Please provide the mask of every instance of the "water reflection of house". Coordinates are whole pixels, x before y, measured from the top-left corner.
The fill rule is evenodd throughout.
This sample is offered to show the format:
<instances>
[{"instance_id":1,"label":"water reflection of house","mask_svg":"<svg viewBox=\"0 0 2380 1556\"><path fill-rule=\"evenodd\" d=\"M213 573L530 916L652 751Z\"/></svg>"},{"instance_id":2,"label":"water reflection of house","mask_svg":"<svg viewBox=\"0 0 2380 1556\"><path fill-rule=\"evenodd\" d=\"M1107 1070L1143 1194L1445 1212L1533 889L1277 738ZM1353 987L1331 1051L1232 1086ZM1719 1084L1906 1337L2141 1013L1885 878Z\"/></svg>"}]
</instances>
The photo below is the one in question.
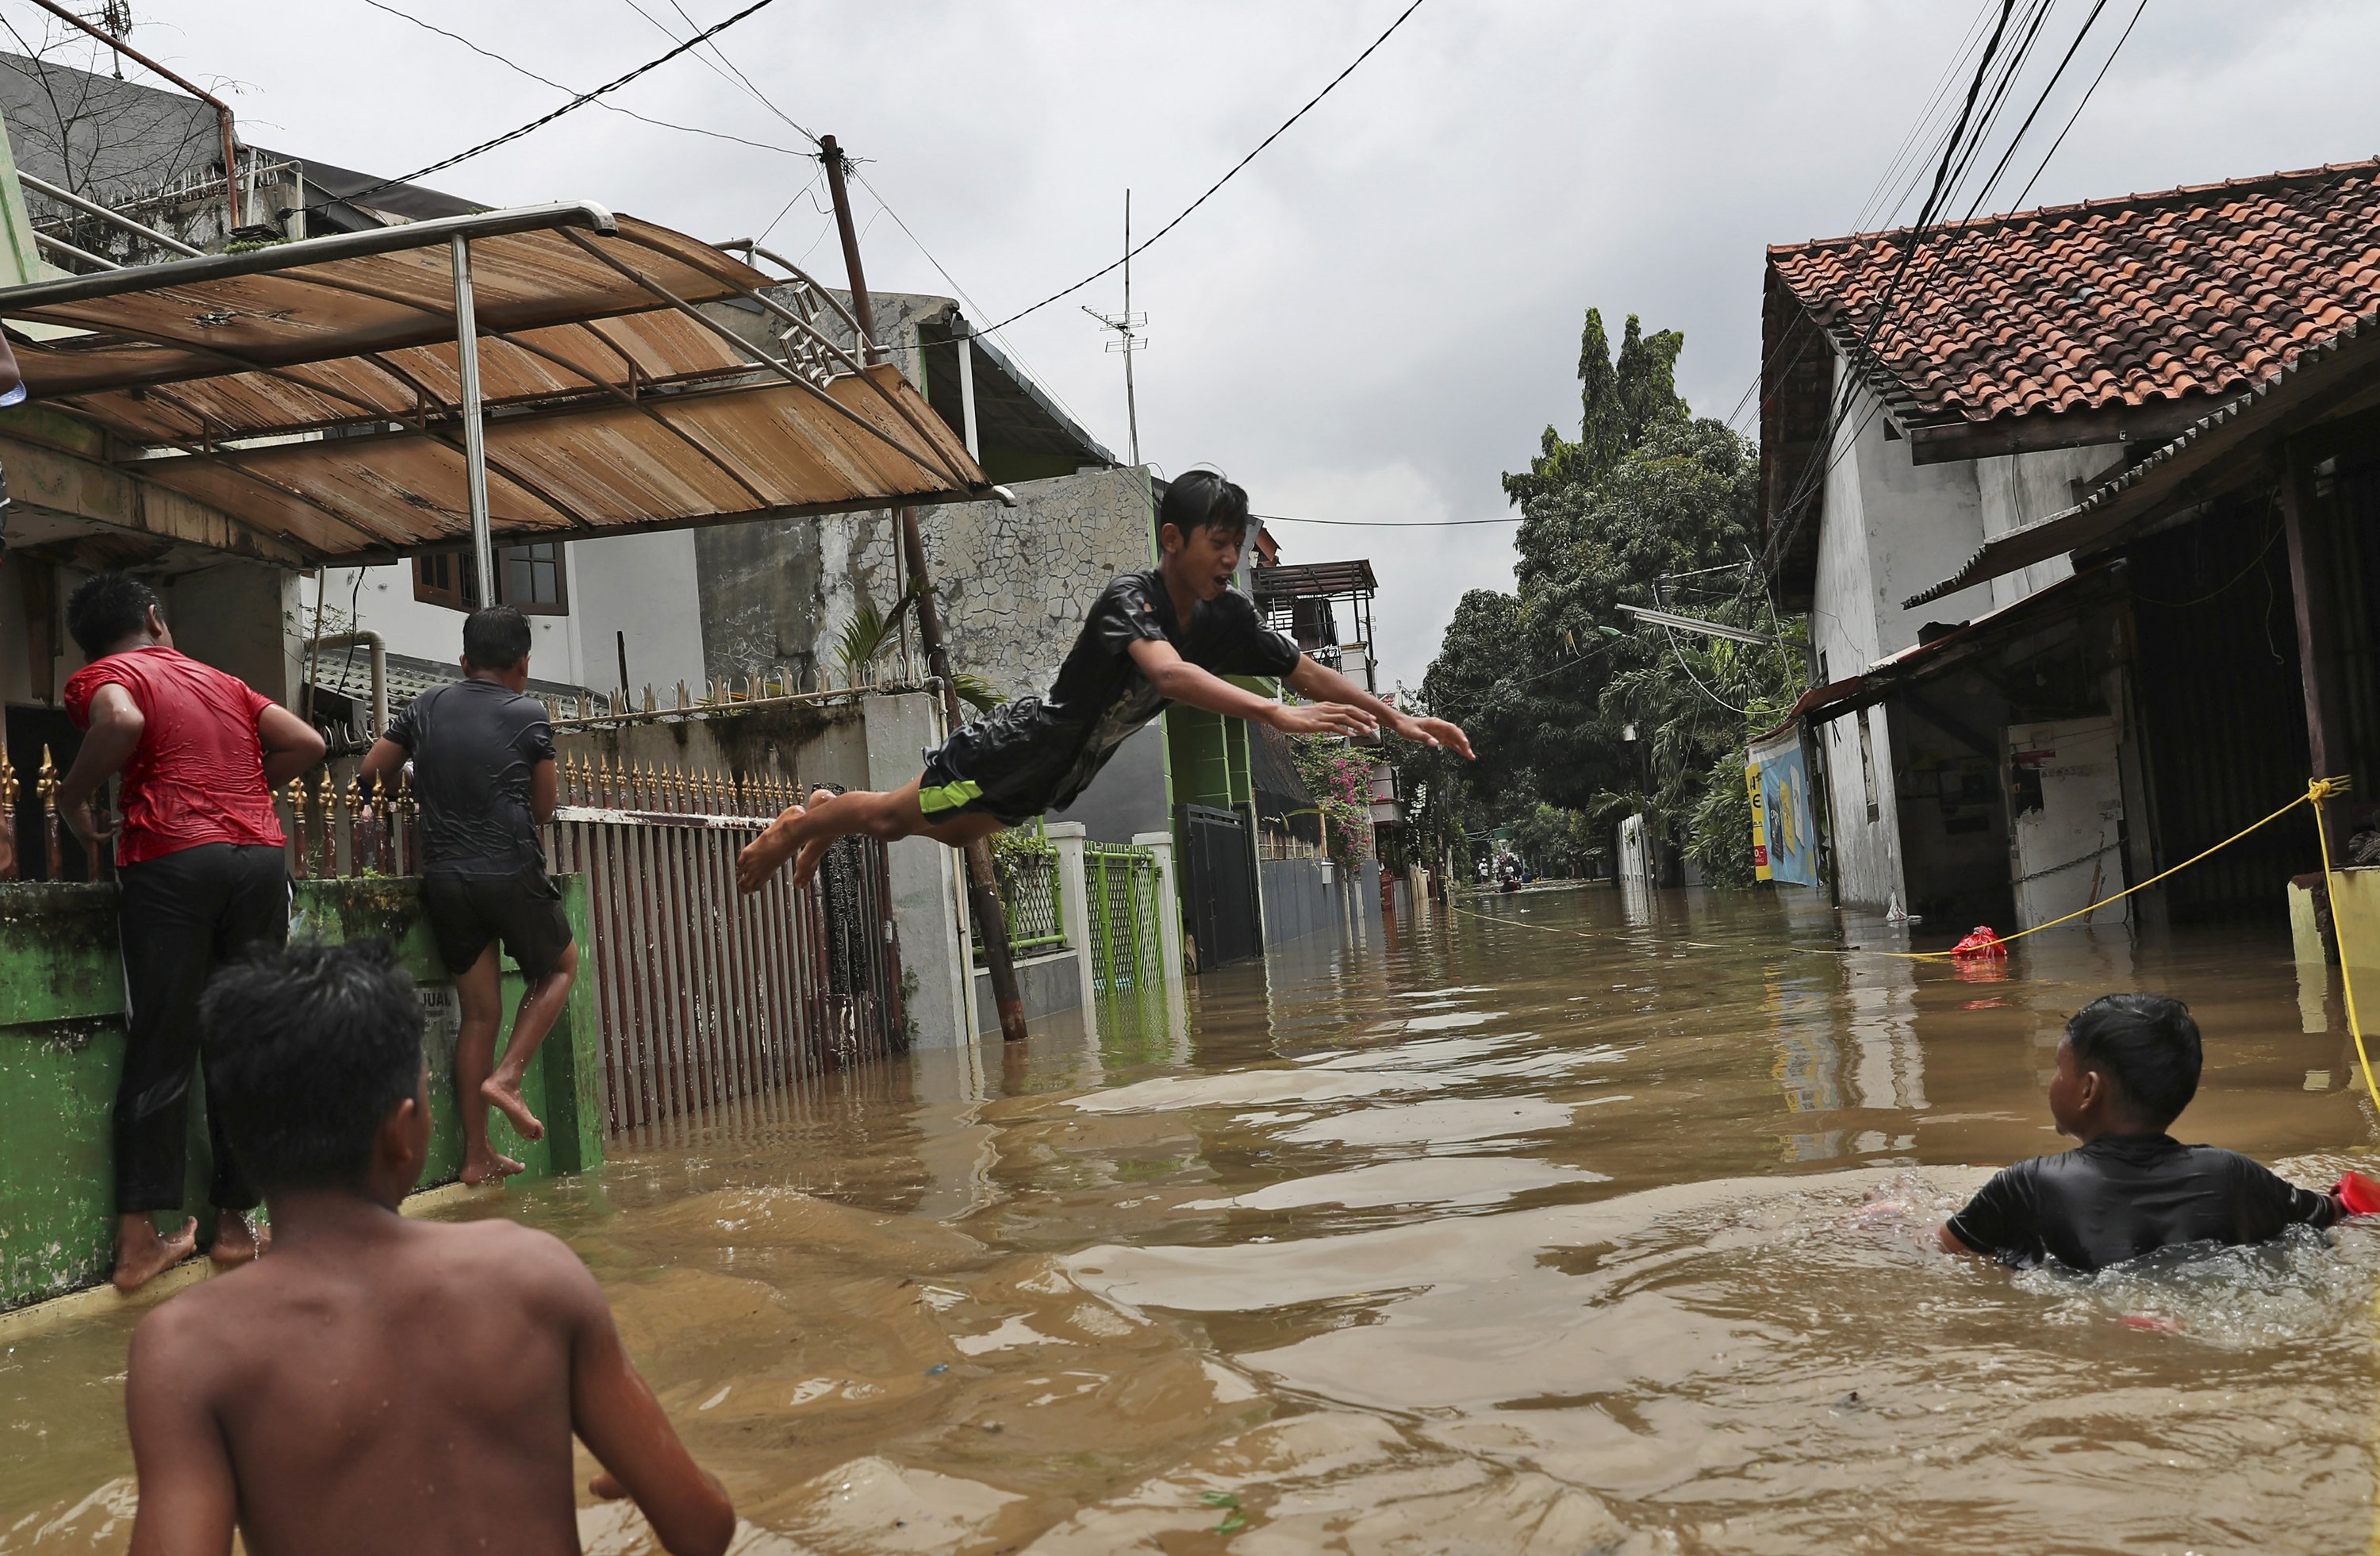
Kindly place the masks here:
<instances>
[{"instance_id":1,"label":"water reflection of house","mask_svg":"<svg viewBox=\"0 0 2380 1556\"><path fill-rule=\"evenodd\" d=\"M2005 216L1932 231L1904 267L1905 232L1773 248L1764 306L1763 519L1773 579L1788 605L1810 612L1817 683L1798 707L1841 900L1872 907L1896 901L1950 924L2046 921L2190 857L2303 793L2308 773L2371 775L2380 745L2372 585L2380 576L2380 276L2369 259L2380 223L2380 164L2362 163ZM2301 811L2140 897L2143 915L2183 920L2278 915L2289 877L2316 866L2312 817Z\"/></svg>"}]
</instances>

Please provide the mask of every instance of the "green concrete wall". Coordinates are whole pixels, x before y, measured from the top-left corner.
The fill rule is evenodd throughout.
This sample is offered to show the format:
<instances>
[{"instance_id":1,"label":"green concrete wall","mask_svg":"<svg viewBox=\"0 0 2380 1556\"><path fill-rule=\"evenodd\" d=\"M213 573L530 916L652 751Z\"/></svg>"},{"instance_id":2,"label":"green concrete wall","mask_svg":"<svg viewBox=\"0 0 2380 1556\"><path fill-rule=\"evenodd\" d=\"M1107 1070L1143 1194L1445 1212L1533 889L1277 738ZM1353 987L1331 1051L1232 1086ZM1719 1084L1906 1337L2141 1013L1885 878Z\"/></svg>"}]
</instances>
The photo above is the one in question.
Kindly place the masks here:
<instances>
[{"instance_id":1,"label":"green concrete wall","mask_svg":"<svg viewBox=\"0 0 2380 1556\"><path fill-rule=\"evenodd\" d=\"M111 1269L113 1192L109 1119L121 1064L124 1003L116 945L114 888L103 884L0 884L0 1311L95 1283ZM422 1187L452 1181L459 1170L462 1147L451 1085L455 1008L450 981L437 958L413 879L362 879L297 882L293 934L338 942L374 936L388 938L424 991L434 1133ZM543 1142L522 1142L499 1113L491 1116L493 1140L539 1176L599 1166L602 1159L603 1100L590 967L583 967L568 1006L527 1077L523 1095L549 1129ZM188 1207L201 1213L210 1161L201 1106L193 1105ZM572 875L560 880L573 931L582 948L589 943L585 881ZM505 997L508 1013L522 992L519 973L506 963Z\"/></svg>"}]
</instances>

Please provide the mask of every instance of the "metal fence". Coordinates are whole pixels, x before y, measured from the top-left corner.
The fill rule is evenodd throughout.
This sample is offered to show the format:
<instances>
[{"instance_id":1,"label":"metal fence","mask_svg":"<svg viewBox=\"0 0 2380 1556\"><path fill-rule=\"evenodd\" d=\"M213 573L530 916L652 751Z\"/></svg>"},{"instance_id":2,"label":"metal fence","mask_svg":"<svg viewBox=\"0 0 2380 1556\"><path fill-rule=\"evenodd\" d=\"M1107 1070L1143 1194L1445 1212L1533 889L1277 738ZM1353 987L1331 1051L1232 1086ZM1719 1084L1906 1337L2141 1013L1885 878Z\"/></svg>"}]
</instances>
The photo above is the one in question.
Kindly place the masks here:
<instances>
[{"instance_id":1,"label":"metal fence","mask_svg":"<svg viewBox=\"0 0 2380 1556\"><path fill-rule=\"evenodd\" d=\"M1085 869L1094 981L1097 991L1104 996L1158 987L1163 982L1160 881L1155 854L1143 847L1091 842L1085 845Z\"/></svg>"},{"instance_id":2,"label":"metal fence","mask_svg":"<svg viewBox=\"0 0 2380 1556\"><path fill-rule=\"evenodd\" d=\"M906 1046L885 845L854 837L833 845L810 886L795 891L783 869L750 898L735 892L735 855L797 795L791 782L567 759L560 764L560 805L543 837L552 869L588 877L590 922L579 976L592 981L601 1027L610 1128L615 1132L705 1113L742 1099L768 1097L821 1073ZM419 815L407 786L373 805L357 780L338 781L327 771L289 782L275 796L295 880L412 875L420 869ZM0 845L17 844L15 860L0 846L0 877L79 874L55 804L59 774L47 760L24 788L0 759ZM32 817L30 826L9 825L20 808Z\"/></svg>"},{"instance_id":3,"label":"metal fence","mask_svg":"<svg viewBox=\"0 0 2380 1556\"><path fill-rule=\"evenodd\" d=\"M564 762L562 803L547 833L553 867L589 877L596 983L612 1127L622 1131L783 1090L822 1072L898 1050L907 1041L884 844L850 837L832 846L813 883L797 891L782 869L751 897L738 896L733 873L736 853L796 796L794 784L571 760Z\"/></svg>"},{"instance_id":4,"label":"metal fence","mask_svg":"<svg viewBox=\"0 0 2380 1556\"><path fill-rule=\"evenodd\" d=\"M1055 847L1038 833L1017 832L1002 835L993 850L994 871L999 884L1012 954L1019 954L1065 945L1058 858ZM971 924L976 960L982 961L984 954L980 925Z\"/></svg>"}]
</instances>

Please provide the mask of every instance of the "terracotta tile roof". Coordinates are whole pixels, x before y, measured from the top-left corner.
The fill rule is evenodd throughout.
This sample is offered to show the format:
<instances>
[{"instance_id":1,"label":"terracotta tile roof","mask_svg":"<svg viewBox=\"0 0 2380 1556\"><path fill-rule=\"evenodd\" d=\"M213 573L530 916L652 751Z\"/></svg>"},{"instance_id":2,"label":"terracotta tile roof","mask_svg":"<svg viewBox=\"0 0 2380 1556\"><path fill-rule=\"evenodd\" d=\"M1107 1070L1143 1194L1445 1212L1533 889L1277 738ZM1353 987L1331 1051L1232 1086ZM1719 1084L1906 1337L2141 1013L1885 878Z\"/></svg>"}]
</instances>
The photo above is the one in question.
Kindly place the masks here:
<instances>
[{"instance_id":1,"label":"terracotta tile roof","mask_svg":"<svg viewBox=\"0 0 2380 1556\"><path fill-rule=\"evenodd\" d=\"M1888 322L1874 342L1883 386L1898 411L1923 425L2124 407L2236 393L2271 378L2301 353L2380 309L2380 159L2027 212L1929 230L1891 296ZM1773 274L1840 345L1865 340L1909 240L1907 229L1769 249Z\"/></svg>"}]
</instances>

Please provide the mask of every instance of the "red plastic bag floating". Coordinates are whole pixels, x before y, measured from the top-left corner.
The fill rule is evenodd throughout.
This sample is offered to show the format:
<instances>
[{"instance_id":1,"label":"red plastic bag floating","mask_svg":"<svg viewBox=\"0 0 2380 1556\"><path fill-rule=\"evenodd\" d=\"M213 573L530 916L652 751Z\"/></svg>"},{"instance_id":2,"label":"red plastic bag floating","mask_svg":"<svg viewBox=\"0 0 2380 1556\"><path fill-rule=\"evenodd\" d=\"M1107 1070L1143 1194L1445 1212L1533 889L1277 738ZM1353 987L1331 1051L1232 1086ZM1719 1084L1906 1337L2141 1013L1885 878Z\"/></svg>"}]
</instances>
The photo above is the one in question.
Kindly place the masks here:
<instances>
[{"instance_id":1,"label":"red plastic bag floating","mask_svg":"<svg viewBox=\"0 0 2380 1556\"><path fill-rule=\"evenodd\" d=\"M2350 1214L2362 1216L2380 1212L2380 1182L2362 1173L2350 1171L2340 1177L2332 1192Z\"/></svg>"},{"instance_id":2,"label":"red plastic bag floating","mask_svg":"<svg viewBox=\"0 0 2380 1556\"><path fill-rule=\"evenodd\" d=\"M1978 926L1952 948L1950 954L1954 959L1974 961L2004 961L2007 956L2005 943L1990 926Z\"/></svg>"}]
</instances>

